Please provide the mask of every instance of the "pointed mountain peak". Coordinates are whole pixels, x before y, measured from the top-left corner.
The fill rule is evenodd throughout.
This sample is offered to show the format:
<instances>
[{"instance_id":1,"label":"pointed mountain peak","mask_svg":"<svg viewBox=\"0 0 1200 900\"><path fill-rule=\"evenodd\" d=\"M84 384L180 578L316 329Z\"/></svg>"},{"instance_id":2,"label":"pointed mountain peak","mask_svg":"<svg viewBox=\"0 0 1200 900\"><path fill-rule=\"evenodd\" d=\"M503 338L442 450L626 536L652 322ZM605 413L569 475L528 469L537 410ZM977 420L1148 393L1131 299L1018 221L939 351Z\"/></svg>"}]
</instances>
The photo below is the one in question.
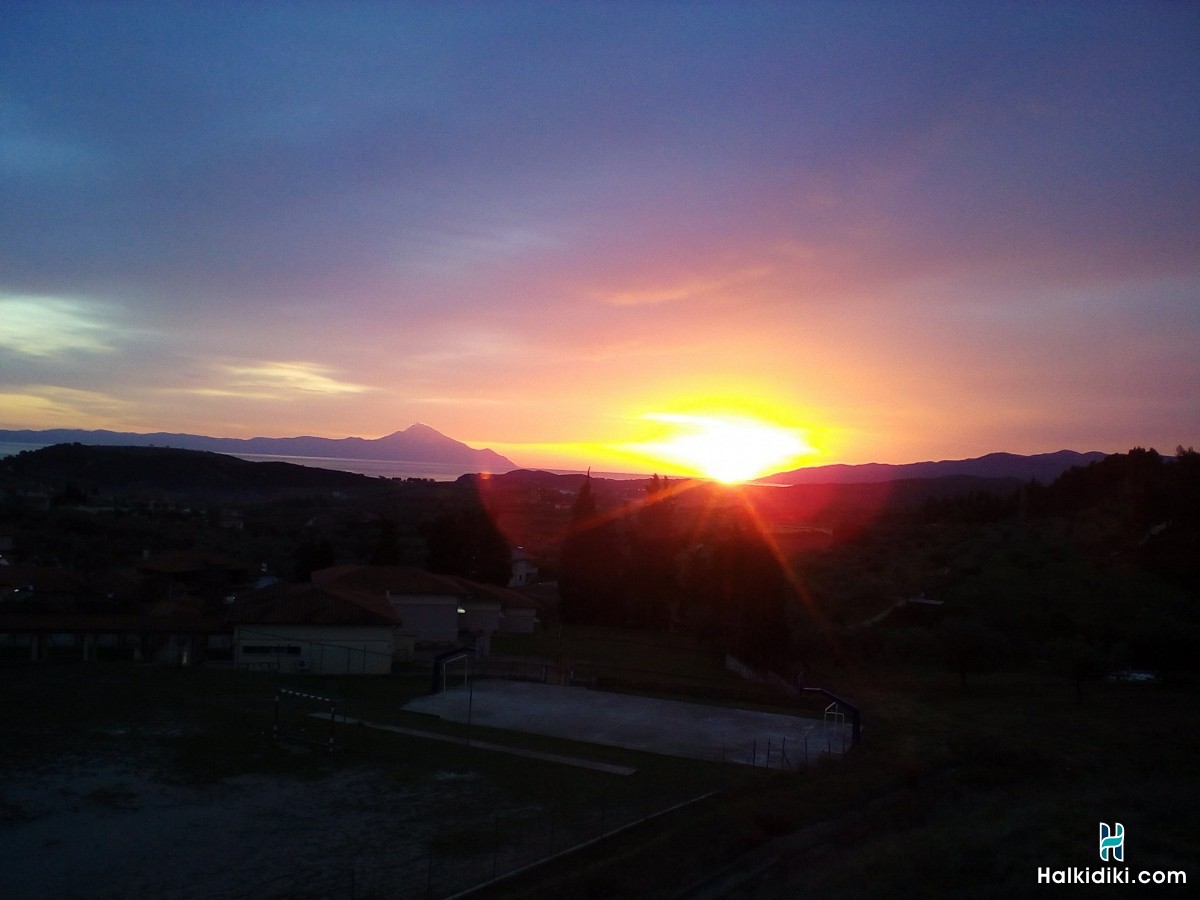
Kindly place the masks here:
<instances>
[{"instance_id":1,"label":"pointed mountain peak","mask_svg":"<svg viewBox=\"0 0 1200 900\"><path fill-rule=\"evenodd\" d=\"M420 422L411 425L404 429L398 430L379 438L378 440L385 441L408 438L437 437L441 438L446 436L432 427Z\"/></svg>"}]
</instances>

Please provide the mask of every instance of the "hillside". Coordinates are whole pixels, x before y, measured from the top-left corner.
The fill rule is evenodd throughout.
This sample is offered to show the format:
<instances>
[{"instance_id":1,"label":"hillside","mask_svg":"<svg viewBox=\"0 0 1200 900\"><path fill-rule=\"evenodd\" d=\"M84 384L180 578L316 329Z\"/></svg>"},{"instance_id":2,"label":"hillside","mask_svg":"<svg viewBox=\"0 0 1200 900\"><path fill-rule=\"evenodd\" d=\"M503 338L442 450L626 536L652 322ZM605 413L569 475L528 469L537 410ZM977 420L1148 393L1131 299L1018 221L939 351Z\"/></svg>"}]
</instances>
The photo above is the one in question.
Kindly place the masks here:
<instances>
[{"instance_id":1,"label":"hillside","mask_svg":"<svg viewBox=\"0 0 1200 900\"><path fill-rule=\"evenodd\" d=\"M58 492L68 488L82 492L129 494L141 492L186 497L291 495L296 493L357 492L375 489L381 482L368 476L279 462L251 462L221 453L160 447L86 446L79 444L60 444L0 459L0 488L11 490L47 489Z\"/></svg>"},{"instance_id":2,"label":"hillside","mask_svg":"<svg viewBox=\"0 0 1200 900\"><path fill-rule=\"evenodd\" d=\"M1073 467L1085 466L1104 458L1106 454L1096 451L1084 453L1068 450L1051 453L1027 455L993 453L977 458L919 462L899 465L876 463L853 465L839 464L804 468L778 473L758 480L775 484L797 485L804 484L870 484L912 479L955 477L1032 480L1046 484Z\"/></svg>"},{"instance_id":3,"label":"hillside","mask_svg":"<svg viewBox=\"0 0 1200 900\"><path fill-rule=\"evenodd\" d=\"M561 624L550 592L541 633L496 640L493 653L553 661L564 654L625 690L685 690L691 700L725 697L682 648L722 651L732 636L767 637L721 604L758 604L768 590L796 591L772 626L786 643L771 664L778 672L833 691L864 710L863 743L847 755L784 775L778 769L704 764L537 738L536 749L637 767L627 778L366 729L345 731L348 753L282 751L264 736L274 680L259 673L117 665L10 667L2 689L13 737L3 748L11 829L37 829L47 800L106 823L137 815L140 835L189 778L221 790L226 779L249 775L220 809L194 794L178 801L190 846L228 848L231 833L259 858L274 849L271 829L242 829L241 801L262 789L284 790L288 809L302 802L311 823L337 819L362 833L334 870L329 855L297 871L291 844L279 851L279 885L303 877L329 895L384 896L398 884L413 888L402 896L444 895L506 868L507 841L538 858L613 829L622 806L635 816L708 795L483 890L480 897L690 896L823 897L1024 896L1036 867L1067 867L1095 860L1095 821L1121 820L1129 832L1131 862L1140 869L1184 867L1200 833L1196 664L1200 653L1200 455L1133 450L1075 470L999 503L975 481L921 479L878 485L737 489L708 484L600 518L617 532L590 573L629 575L640 610L656 596L686 601L669 630ZM394 490L381 505L405 537L437 538L418 521L478 487L488 511L519 525L535 514L568 518L583 478L533 473L441 483L403 482L163 448L104 448L66 445L0 460L0 488L17 475L81 487L175 485L181 490L305 483L317 491ZM383 548L384 520L357 501L266 504L234 532L192 517L94 511L7 509L20 554L70 561L78 571L184 547L246 559L283 575L326 542L331 561L361 563ZM779 544L769 523L740 498L840 495L876 501L943 482L967 489L943 503L908 504L812 543ZM380 680L297 675L299 689L344 698L346 714L410 727L397 699L430 683L424 670ZM173 786L131 779L103 761L119 757L168 775ZM819 716L824 703L771 696L772 706ZM407 857L388 836L399 821L417 837ZM206 848L195 884L222 886ZM592 478L591 491L642 490L648 486ZM533 747L530 737L489 730L488 741ZM423 509L398 503L409 490L430 496ZM763 574L785 561L793 578L786 584ZM379 798L380 785L402 784L405 796ZM93 877L70 847L61 858ZM1119 677L1124 669L1148 670L1147 680ZM142 894L169 895L157 882ZM45 867L21 863L40 879Z\"/></svg>"},{"instance_id":4,"label":"hillside","mask_svg":"<svg viewBox=\"0 0 1200 900\"><path fill-rule=\"evenodd\" d=\"M223 438L179 433L131 433L96 430L59 429L40 431L0 431L0 442L43 444L76 443L92 446L165 447L231 454L245 454L345 459L382 460L412 463L432 463L462 466L465 472L505 472L517 468L513 462L489 449L474 449L437 431L429 426L419 423L377 439L354 437L336 439L308 436L281 438L258 437L246 439Z\"/></svg>"}]
</instances>

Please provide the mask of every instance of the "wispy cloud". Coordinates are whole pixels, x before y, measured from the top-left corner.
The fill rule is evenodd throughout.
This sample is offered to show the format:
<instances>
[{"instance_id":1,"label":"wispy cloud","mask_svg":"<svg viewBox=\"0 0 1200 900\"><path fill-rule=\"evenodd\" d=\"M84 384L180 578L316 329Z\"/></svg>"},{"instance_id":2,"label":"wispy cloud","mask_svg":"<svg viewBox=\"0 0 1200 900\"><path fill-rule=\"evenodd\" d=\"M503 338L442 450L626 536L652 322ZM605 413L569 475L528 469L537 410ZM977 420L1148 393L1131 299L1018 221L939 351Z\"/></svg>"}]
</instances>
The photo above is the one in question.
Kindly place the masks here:
<instances>
[{"instance_id":1,"label":"wispy cloud","mask_svg":"<svg viewBox=\"0 0 1200 900\"><path fill-rule=\"evenodd\" d=\"M108 352L113 350L112 327L103 316L104 308L67 298L4 294L0 296L0 347L29 356L47 357L66 352Z\"/></svg>"},{"instance_id":2,"label":"wispy cloud","mask_svg":"<svg viewBox=\"0 0 1200 900\"><path fill-rule=\"evenodd\" d=\"M719 4L483 4L294 4L133 4L27 4L6 16L5 84L0 113L0 419L40 428L76 415L96 426L230 433L384 434L419 419L459 438L485 436L555 453L622 442L621 416L652 408L712 414L711 396L767 397L844 460L925 458L977 450L1055 450L1086 434L1128 433L1128 444L1196 442L1195 384L1200 382L1197 229L1200 131L1193 98L1200 19L1188 4L833 4L787 3ZM1040 410L1058 424L1017 431ZM1159 414L1145 398L1170 397Z\"/></svg>"},{"instance_id":3,"label":"wispy cloud","mask_svg":"<svg viewBox=\"0 0 1200 900\"><path fill-rule=\"evenodd\" d=\"M113 420L127 414L131 406L129 402L99 391L78 390L51 385L27 385L15 390L0 392L0 410L7 421L3 427L15 429L26 428L31 420L41 423L39 427L104 428L111 427Z\"/></svg>"},{"instance_id":4,"label":"wispy cloud","mask_svg":"<svg viewBox=\"0 0 1200 900\"><path fill-rule=\"evenodd\" d=\"M755 266L720 275L684 277L636 288L631 288L598 294L604 301L617 306L636 306L660 304L715 295L746 283L769 275L772 270L766 266Z\"/></svg>"},{"instance_id":5,"label":"wispy cloud","mask_svg":"<svg viewBox=\"0 0 1200 900\"><path fill-rule=\"evenodd\" d=\"M197 395L249 399L278 400L305 394L356 394L371 391L371 387L339 380L331 375L332 368L319 364L293 361L289 362L266 362L250 365L231 364L224 366L222 374L216 383L205 387L189 388L185 392Z\"/></svg>"}]
</instances>

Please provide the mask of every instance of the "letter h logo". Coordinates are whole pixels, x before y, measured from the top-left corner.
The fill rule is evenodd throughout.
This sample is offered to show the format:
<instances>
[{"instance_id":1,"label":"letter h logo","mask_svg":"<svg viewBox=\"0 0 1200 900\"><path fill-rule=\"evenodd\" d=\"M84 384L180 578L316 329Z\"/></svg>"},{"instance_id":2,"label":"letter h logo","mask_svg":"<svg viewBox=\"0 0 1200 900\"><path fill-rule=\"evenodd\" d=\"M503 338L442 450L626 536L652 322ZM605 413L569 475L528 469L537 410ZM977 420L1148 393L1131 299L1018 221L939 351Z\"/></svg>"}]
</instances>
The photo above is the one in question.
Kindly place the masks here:
<instances>
[{"instance_id":1,"label":"letter h logo","mask_svg":"<svg viewBox=\"0 0 1200 900\"><path fill-rule=\"evenodd\" d=\"M1123 852L1124 830L1122 823L1114 823L1111 830L1107 824L1102 822L1099 826L1099 853L1101 861L1107 862L1111 860L1123 863Z\"/></svg>"}]
</instances>

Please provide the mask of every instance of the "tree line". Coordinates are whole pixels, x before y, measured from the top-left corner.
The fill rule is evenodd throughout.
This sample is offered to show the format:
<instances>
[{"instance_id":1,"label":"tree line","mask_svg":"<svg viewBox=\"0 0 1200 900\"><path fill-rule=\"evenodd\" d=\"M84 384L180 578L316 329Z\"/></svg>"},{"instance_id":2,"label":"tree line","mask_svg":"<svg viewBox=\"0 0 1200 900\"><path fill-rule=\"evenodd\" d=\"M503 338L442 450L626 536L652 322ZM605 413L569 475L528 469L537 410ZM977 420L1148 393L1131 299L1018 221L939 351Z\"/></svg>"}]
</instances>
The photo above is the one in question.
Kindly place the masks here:
<instances>
[{"instance_id":1,"label":"tree line","mask_svg":"<svg viewBox=\"0 0 1200 900\"><path fill-rule=\"evenodd\" d=\"M723 643L726 649L750 663L769 668L780 666L791 649L788 607L794 596L785 565L775 554L750 507L738 504L716 505L699 515L681 516L678 501L687 487L653 476L640 503L609 510L599 504L589 475L575 497L571 522L562 545L559 568L560 617L567 623L688 632Z\"/></svg>"}]
</instances>

